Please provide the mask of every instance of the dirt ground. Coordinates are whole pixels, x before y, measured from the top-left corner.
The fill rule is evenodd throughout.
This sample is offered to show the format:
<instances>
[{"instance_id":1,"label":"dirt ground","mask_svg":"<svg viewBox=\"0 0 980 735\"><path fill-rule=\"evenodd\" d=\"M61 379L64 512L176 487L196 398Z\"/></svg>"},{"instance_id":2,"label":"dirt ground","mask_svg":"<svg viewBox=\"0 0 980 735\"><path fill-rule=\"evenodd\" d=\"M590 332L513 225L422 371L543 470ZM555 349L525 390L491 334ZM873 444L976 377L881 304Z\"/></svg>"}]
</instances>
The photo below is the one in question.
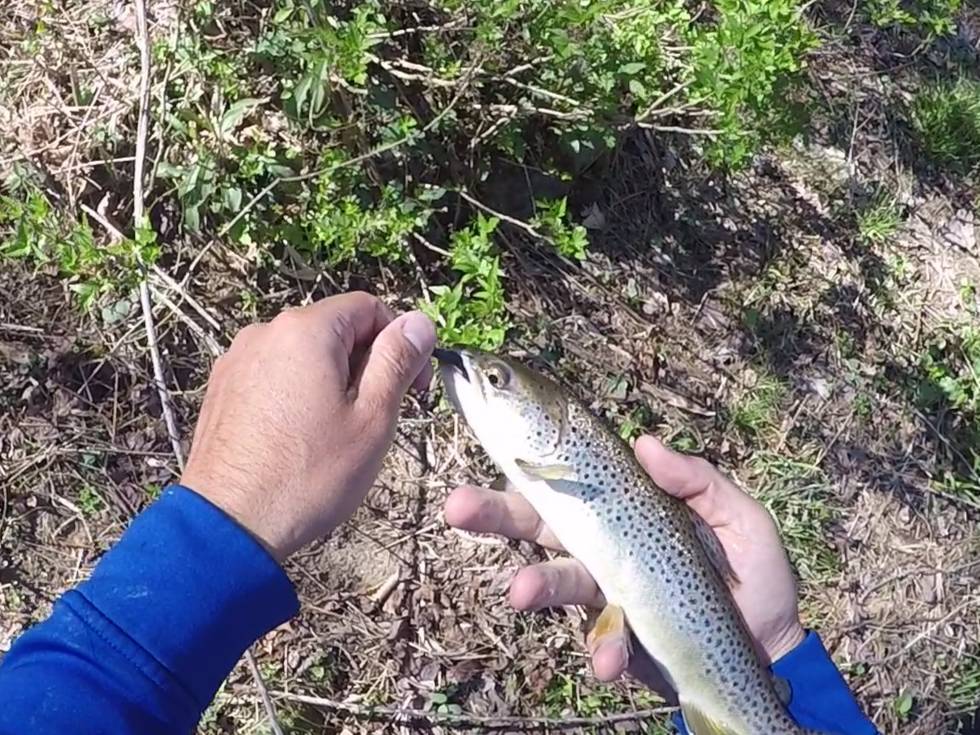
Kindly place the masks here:
<instances>
[{"instance_id":1,"label":"dirt ground","mask_svg":"<svg viewBox=\"0 0 980 735\"><path fill-rule=\"evenodd\" d=\"M543 365L616 425L648 431L716 463L764 501L778 520L801 580L804 623L819 631L866 710L885 734L976 733L980 694L980 496L942 483L963 464L949 415L925 412L915 398L921 354L950 326L976 315L980 267L978 192L969 181L922 166L910 152L893 112L921 70L875 48L874 39L846 38L817 54L809 74L825 103L809 140L761 155L747 171L727 178L684 162L685 139L631 132L605 164L574 183L570 197L578 216L594 213L590 256L580 267L563 264L512 228L501 237L513 328L505 349ZM255 645L259 667L286 731L308 733L500 731L665 732L666 715L659 701L637 684L601 685L592 680L582 646L584 613L576 609L517 614L506 603L507 584L519 566L547 557L539 547L456 532L441 519L442 502L457 483L494 481L493 468L435 390L406 403L395 447L369 500L350 523L290 561L288 570L301 595L302 613ZM0 260L0 656L28 626L46 617L57 596L81 580L139 510L179 474L162 419L138 308L114 320L79 313L56 274ZM210 363L239 328L282 308L354 286L378 293L395 308L409 308L421 292L417 278L373 263L319 278L232 252L216 241L191 269L206 243L188 242L166 259L163 276L153 279L156 323L184 449L188 446ZM69 181L86 151L69 156L58 139L81 124L80 112L38 95L1 114L5 157L32 147L57 179ZM199 727L202 733L270 733L253 675L242 662L227 681ZM903 214L898 232L872 245L857 238L856 205L883 186L896 193ZM479 195L505 211L526 198L529 178L504 166ZM108 118L130 112L135 88L124 64L96 111ZM258 294L253 311L241 308L240 291ZM109 45L91 63L107 63L118 46ZM65 82L52 71L49 92Z\"/></svg>"}]
</instances>

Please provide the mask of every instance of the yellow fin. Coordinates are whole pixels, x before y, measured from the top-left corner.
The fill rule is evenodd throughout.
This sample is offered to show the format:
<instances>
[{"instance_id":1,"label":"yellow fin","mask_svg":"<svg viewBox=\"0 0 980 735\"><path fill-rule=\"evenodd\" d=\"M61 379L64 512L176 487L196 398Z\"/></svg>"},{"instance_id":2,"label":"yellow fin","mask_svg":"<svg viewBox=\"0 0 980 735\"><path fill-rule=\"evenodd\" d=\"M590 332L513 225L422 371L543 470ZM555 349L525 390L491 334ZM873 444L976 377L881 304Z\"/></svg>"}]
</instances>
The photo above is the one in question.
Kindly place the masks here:
<instances>
[{"instance_id":1,"label":"yellow fin","mask_svg":"<svg viewBox=\"0 0 980 735\"><path fill-rule=\"evenodd\" d=\"M699 710L693 705L682 700L680 704L683 718L688 730L691 735L739 735L734 729L723 723L718 722Z\"/></svg>"},{"instance_id":2,"label":"yellow fin","mask_svg":"<svg viewBox=\"0 0 980 735\"><path fill-rule=\"evenodd\" d=\"M697 513L689 509L694 526L695 534L711 563L726 582L733 587L741 582L732 567L725 551L713 528Z\"/></svg>"},{"instance_id":3,"label":"yellow fin","mask_svg":"<svg viewBox=\"0 0 980 735\"><path fill-rule=\"evenodd\" d=\"M591 650L597 641L608 636L617 635L624 637L627 643L627 649L631 646L630 636L626 626L625 613L619 605L607 604L598 617L587 636L587 645Z\"/></svg>"},{"instance_id":4,"label":"yellow fin","mask_svg":"<svg viewBox=\"0 0 980 735\"><path fill-rule=\"evenodd\" d=\"M539 465L517 458L515 462L520 469L527 474L540 479L558 481L575 481L576 475L572 467L568 465L558 464L543 464Z\"/></svg>"}]
</instances>

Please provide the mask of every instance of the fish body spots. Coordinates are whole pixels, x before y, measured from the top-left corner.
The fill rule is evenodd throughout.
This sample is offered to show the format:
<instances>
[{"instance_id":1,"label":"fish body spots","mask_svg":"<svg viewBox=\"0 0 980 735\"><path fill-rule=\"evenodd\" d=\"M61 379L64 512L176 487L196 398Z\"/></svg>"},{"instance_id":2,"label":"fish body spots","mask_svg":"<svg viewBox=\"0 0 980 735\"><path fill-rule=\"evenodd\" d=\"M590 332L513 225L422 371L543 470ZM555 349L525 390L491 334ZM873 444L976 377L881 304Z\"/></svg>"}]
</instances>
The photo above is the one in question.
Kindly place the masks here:
<instances>
[{"instance_id":1,"label":"fish body spots","mask_svg":"<svg viewBox=\"0 0 980 735\"><path fill-rule=\"evenodd\" d=\"M656 622L646 628L639 624L633 631L655 656L659 646L697 652L697 681L676 680L682 699L685 683L728 708L750 726L750 732L796 735L801 732L787 715L774 690L768 671L758 658L726 584L707 555L687 506L656 487L639 465L628 446L608 430L596 428L596 419L572 402L566 409L567 425L557 454L572 467L576 481L562 486L561 491L576 494L604 532L604 542L619 559L624 580L618 595L640 607L657 609ZM635 615L639 621L651 616Z\"/></svg>"}]
</instances>

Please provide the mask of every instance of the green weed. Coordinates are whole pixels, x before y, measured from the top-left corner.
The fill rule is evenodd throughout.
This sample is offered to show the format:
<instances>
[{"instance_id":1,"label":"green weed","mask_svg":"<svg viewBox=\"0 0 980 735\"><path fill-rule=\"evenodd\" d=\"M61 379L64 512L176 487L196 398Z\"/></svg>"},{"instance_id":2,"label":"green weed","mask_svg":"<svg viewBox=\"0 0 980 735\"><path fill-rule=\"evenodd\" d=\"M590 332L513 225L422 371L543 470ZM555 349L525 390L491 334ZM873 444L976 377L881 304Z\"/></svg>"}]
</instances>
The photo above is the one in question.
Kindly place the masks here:
<instances>
[{"instance_id":1,"label":"green weed","mask_svg":"<svg viewBox=\"0 0 980 735\"><path fill-rule=\"evenodd\" d=\"M662 702L650 692L635 692L632 703L613 687L592 684L583 688L581 678L558 673L553 678L544 694L544 703L549 713L555 717L561 717L573 712L575 716L593 717L612 712L622 711L627 708L651 708ZM659 733L660 723L650 723L655 727L647 732Z\"/></svg>"},{"instance_id":2,"label":"green weed","mask_svg":"<svg viewBox=\"0 0 980 735\"><path fill-rule=\"evenodd\" d=\"M935 340L922 356L921 365L925 378L920 388L920 399L927 407L934 408L943 401L953 409L971 416L980 416L980 332L970 325L965 325Z\"/></svg>"},{"instance_id":3,"label":"green weed","mask_svg":"<svg viewBox=\"0 0 980 735\"><path fill-rule=\"evenodd\" d=\"M140 228L133 240L126 239L105 244L97 242L87 222L74 220L53 208L45 195L38 190L28 186L11 195L0 195L0 257L27 261L38 267L55 266L82 308L88 310L104 297L127 293L140 281L143 267L155 262L159 254L155 234L147 227Z\"/></svg>"},{"instance_id":4,"label":"green weed","mask_svg":"<svg viewBox=\"0 0 980 735\"><path fill-rule=\"evenodd\" d=\"M553 241L558 252L567 257L582 260L586 258L588 243L586 229L580 225L570 225L567 221L567 199L564 198L552 201L540 201L536 203L536 213L530 224Z\"/></svg>"},{"instance_id":5,"label":"green weed","mask_svg":"<svg viewBox=\"0 0 980 735\"><path fill-rule=\"evenodd\" d=\"M898 232L902 223L902 216L901 209L897 201L889 193L879 192L868 205L857 213L858 239L866 245L879 245L890 241Z\"/></svg>"},{"instance_id":6,"label":"green weed","mask_svg":"<svg viewBox=\"0 0 980 735\"><path fill-rule=\"evenodd\" d=\"M898 697L893 701L893 708L896 714L901 721L906 722L910 717L914 708L915 703L915 699L911 691L906 689L902 691Z\"/></svg>"},{"instance_id":7,"label":"green weed","mask_svg":"<svg viewBox=\"0 0 980 735\"><path fill-rule=\"evenodd\" d=\"M935 161L961 171L968 171L980 165L980 82L963 79L954 83L935 84L918 93L911 104L910 119L922 147Z\"/></svg>"},{"instance_id":8,"label":"green weed","mask_svg":"<svg viewBox=\"0 0 980 735\"><path fill-rule=\"evenodd\" d=\"M105 508L105 503L100 494L93 487L87 486L83 486L79 494L78 503L79 508L85 517L91 517L97 514Z\"/></svg>"},{"instance_id":9,"label":"green weed","mask_svg":"<svg viewBox=\"0 0 980 735\"><path fill-rule=\"evenodd\" d=\"M433 318L437 326L439 339L447 344L470 346L493 351L502 345L510 324L506 314L500 262L492 237L499 223L497 219L479 215L470 227L457 231L452 238L451 265L458 275L455 285L439 285L429 288L436 298L431 302L423 302L419 306Z\"/></svg>"},{"instance_id":10,"label":"green weed","mask_svg":"<svg viewBox=\"0 0 980 735\"><path fill-rule=\"evenodd\" d=\"M980 651L973 650L959 657L953 671L950 675L947 693L951 710L955 713L968 713L974 711L980 698Z\"/></svg>"},{"instance_id":11,"label":"green weed","mask_svg":"<svg viewBox=\"0 0 980 735\"><path fill-rule=\"evenodd\" d=\"M817 583L835 575L840 569L839 557L829 541L829 528L838 515L832 504L826 477L818 466L812 463L810 456L788 457L776 452L762 451L754 454L749 465L755 474L756 496L770 512L776 521L783 541L794 564L803 579Z\"/></svg>"},{"instance_id":12,"label":"green weed","mask_svg":"<svg viewBox=\"0 0 980 735\"><path fill-rule=\"evenodd\" d=\"M754 385L745 389L729 410L730 421L735 428L750 436L755 436L776 425L781 404L787 392L784 382L777 376L763 370L757 374Z\"/></svg>"},{"instance_id":13,"label":"green weed","mask_svg":"<svg viewBox=\"0 0 980 735\"><path fill-rule=\"evenodd\" d=\"M684 430L676 434L668 441L668 445L675 451L687 454L697 454L703 446L703 442L701 442L697 436Z\"/></svg>"},{"instance_id":14,"label":"green weed","mask_svg":"<svg viewBox=\"0 0 980 735\"><path fill-rule=\"evenodd\" d=\"M630 413L621 424L619 430L619 434L622 439L626 441L637 438L647 430L653 418L651 411L645 406L639 406L631 411Z\"/></svg>"},{"instance_id":15,"label":"green weed","mask_svg":"<svg viewBox=\"0 0 980 735\"><path fill-rule=\"evenodd\" d=\"M952 469L944 469L940 476L934 478L945 491L976 498L980 497L980 393L980 331L969 323L949 328L947 332L935 338L918 361L921 374L917 387L918 404L924 409L937 414L945 414L945 430L948 440L956 450L957 461Z\"/></svg>"}]
</instances>

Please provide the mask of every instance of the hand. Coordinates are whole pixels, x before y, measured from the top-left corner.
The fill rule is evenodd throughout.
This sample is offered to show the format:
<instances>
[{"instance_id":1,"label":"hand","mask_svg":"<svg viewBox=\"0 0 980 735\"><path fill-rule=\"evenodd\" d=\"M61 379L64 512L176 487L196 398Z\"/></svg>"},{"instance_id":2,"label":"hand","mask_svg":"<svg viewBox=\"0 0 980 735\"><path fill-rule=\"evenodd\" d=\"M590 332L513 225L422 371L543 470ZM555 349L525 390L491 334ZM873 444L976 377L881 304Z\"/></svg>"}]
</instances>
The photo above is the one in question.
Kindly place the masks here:
<instances>
[{"instance_id":1,"label":"hand","mask_svg":"<svg viewBox=\"0 0 980 735\"><path fill-rule=\"evenodd\" d=\"M657 485L684 501L713 527L740 582L733 589L734 597L763 656L773 662L801 643L805 635L798 616L796 583L774 522L765 509L704 460L673 452L653 437L641 437L635 447L637 458ZM560 543L524 497L514 492L500 492L466 486L456 489L446 501L445 514L448 524L470 531L501 534L508 537L536 542L548 548L562 550ZM510 603L519 610L533 610L564 605L582 605L599 610L605 605L603 596L583 565L567 557L521 569L510 584ZM598 679L611 682L627 671L671 700L675 697L648 655L634 642L634 660L628 661L626 637L615 634L590 642L593 669Z\"/></svg>"},{"instance_id":2,"label":"hand","mask_svg":"<svg viewBox=\"0 0 980 735\"><path fill-rule=\"evenodd\" d=\"M379 299L364 293L351 293L324 299L307 307L285 310L269 323L252 325L239 332L228 351L214 365L193 440L190 457L181 482L226 511L256 537L280 561L316 538L327 534L351 515L373 484L393 437L401 400L409 387L425 388L431 377L431 355L436 338L432 322L417 311L396 318Z\"/></svg>"}]
</instances>

